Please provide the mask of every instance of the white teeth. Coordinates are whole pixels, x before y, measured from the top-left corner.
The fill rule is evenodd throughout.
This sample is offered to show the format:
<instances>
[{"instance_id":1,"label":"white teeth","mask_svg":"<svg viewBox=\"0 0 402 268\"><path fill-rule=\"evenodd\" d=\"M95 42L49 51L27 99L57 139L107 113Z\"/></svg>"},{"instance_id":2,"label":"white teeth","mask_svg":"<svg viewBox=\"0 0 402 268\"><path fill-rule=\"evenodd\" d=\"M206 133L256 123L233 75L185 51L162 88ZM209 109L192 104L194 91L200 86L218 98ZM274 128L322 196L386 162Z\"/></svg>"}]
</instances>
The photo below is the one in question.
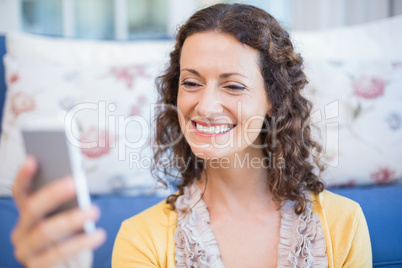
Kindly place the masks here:
<instances>
[{"instance_id":1,"label":"white teeth","mask_svg":"<svg viewBox=\"0 0 402 268\"><path fill-rule=\"evenodd\" d=\"M201 132L203 132L203 127L201 125L197 124L196 123L197 130Z\"/></svg>"},{"instance_id":2,"label":"white teeth","mask_svg":"<svg viewBox=\"0 0 402 268\"><path fill-rule=\"evenodd\" d=\"M211 134L217 134L226 132L230 130L231 129L228 125L214 126L210 127L199 125L201 124L196 124L196 127L199 132Z\"/></svg>"}]
</instances>

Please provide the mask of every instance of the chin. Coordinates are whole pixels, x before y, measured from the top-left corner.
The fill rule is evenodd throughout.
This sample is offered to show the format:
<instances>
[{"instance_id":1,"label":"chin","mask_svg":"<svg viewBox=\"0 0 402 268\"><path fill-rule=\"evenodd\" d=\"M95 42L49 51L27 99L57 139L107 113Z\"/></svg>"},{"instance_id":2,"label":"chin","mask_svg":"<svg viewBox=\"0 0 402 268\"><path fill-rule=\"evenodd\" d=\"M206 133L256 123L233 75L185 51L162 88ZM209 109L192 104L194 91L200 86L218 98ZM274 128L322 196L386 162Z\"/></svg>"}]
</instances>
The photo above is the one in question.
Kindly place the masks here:
<instances>
[{"instance_id":1,"label":"chin","mask_svg":"<svg viewBox=\"0 0 402 268\"><path fill-rule=\"evenodd\" d=\"M228 160L224 161L226 163L237 153L223 149L215 148L202 149L196 148L197 149L192 148L192 151L197 157L198 158L206 160L211 160L216 161L221 160L225 158Z\"/></svg>"},{"instance_id":2,"label":"chin","mask_svg":"<svg viewBox=\"0 0 402 268\"><path fill-rule=\"evenodd\" d=\"M219 158L219 154L210 150L194 149L192 149L192 152L198 157L196 158L204 159L215 158Z\"/></svg>"}]
</instances>

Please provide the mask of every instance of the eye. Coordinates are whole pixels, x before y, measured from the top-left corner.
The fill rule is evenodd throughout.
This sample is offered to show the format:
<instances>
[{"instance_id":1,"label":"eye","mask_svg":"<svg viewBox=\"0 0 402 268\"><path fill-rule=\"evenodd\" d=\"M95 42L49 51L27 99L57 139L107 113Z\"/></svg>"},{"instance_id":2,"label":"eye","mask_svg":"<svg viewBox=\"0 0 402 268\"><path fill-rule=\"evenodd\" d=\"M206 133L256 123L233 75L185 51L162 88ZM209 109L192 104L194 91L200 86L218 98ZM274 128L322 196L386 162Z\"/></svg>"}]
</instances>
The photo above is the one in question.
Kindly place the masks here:
<instances>
[{"instance_id":1,"label":"eye","mask_svg":"<svg viewBox=\"0 0 402 268\"><path fill-rule=\"evenodd\" d=\"M184 81L180 84L183 86L187 88L194 88L200 86L200 85L194 82L188 81Z\"/></svg>"},{"instance_id":2,"label":"eye","mask_svg":"<svg viewBox=\"0 0 402 268\"><path fill-rule=\"evenodd\" d=\"M236 85L229 85L224 88L227 88L234 91L241 91L245 89L245 88L244 86Z\"/></svg>"}]
</instances>

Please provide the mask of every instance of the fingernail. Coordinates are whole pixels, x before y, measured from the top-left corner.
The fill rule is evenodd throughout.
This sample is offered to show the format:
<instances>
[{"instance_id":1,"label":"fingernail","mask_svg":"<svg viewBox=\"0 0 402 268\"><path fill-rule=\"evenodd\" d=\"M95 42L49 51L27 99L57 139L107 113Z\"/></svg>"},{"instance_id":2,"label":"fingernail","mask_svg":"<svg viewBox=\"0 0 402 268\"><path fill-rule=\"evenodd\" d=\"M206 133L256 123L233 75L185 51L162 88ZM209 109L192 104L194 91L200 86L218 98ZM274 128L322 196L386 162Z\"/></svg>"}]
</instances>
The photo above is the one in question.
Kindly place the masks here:
<instances>
[{"instance_id":1,"label":"fingernail","mask_svg":"<svg viewBox=\"0 0 402 268\"><path fill-rule=\"evenodd\" d=\"M32 163L36 162L36 160L34 156L32 155L27 155L26 159L26 163L32 164Z\"/></svg>"},{"instance_id":2,"label":"fingernail","mask_svg":"<svg viewBox=\"0 0 402 268\"><path fill-rule=\"evenodd\" d=\"M36 160L34 156L30 155L29 154L26 158L24 165L24 168L27 169L28 172L31 172L36 169Z\"/></svg>"},{"instance_id":3,"label":"fingernail","mask_svg":"<svg viewBox=\"0 0 402 268\"><path fill-rule=\"evenodd\" d=\"M82 211L86 214L90 216L90 218L97 219L99 218L100 214L99 208L97 206L93 205L88 209L83 209Z\"/></svg>"},{"instance_id":4,"label":"fingernail","mask_svg":"<svg viewBox=\"0 0 402 268\"><path fill-rule=\"evenodd\" d=\"M98 206L94 205L92 205L91 209L94 211L95 215L99 216L100 214L100 210Z\"/></svg>"},{"instance_id":5,"label":"fingernail","mask_svg":"<svg viewBox=\"0 0 402 268\"><path fill-rule=\"evenodd\" d=\"M107 235L105 231L106 230L100 229L102 228L98 228L93 235L94 238L97 242L101 242L105 240Z\"/></svg>"}]
</instances>

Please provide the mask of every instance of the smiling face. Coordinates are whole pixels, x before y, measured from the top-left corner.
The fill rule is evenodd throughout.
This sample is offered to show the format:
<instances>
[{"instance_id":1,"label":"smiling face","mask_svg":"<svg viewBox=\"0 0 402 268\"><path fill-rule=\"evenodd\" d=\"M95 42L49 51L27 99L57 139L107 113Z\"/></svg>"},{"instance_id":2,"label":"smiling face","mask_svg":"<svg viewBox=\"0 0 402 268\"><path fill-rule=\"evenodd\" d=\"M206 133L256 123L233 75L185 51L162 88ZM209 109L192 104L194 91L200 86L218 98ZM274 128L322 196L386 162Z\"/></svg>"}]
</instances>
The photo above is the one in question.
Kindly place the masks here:
<instances>
[{"instance_id":1,"label":"smiling face","mask_svg":"<svg viewBox=\"0 0 402 268\"><path fill-rule=\"evenodd\" d=\"M229 35L215 32L205 32L191 35L185 41L181 51L179 87L177 104L181 129L194 154L201 158L213 158L231 157L238 153L240 157L248 153L252 155L262 155L262 150L257 148L260 143L260 133L265 115L270 115L272 106L267 96L264 86L264 81L258 65L258 51L241 43L235 38Z\"/></svg>"}]
</instances>

